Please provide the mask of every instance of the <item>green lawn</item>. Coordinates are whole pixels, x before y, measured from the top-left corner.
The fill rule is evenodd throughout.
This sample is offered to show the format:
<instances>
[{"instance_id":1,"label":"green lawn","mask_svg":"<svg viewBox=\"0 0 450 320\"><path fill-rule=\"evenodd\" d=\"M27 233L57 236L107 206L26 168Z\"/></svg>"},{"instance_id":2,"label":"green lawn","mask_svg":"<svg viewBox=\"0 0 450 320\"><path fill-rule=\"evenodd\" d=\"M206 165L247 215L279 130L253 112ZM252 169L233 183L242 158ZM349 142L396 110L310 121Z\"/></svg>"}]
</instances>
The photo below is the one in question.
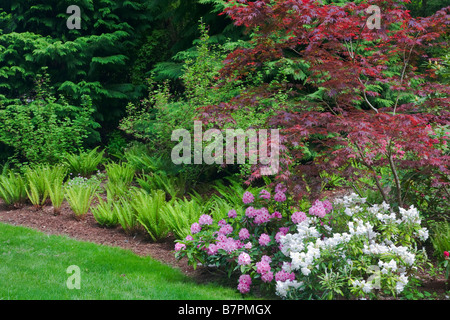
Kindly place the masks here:
<instances>
[{"instance_id":1,"label":"green lawn","mask_svg":"<svg viewBox=\"0 0 450 320\"><path fill-rule=\"evenodd\" d=\"M160 263L148 257L140 257L129 251L118 248L113 248L86 242L81 242L61 236L50 236L28 228L0 224L0 299L23 300L54 300L91 299L122 300L141 299L164 300L204 300L213 299L217 300L242 299L241 295L231 288L226 288L214 285L198 285L184 275L180 271ZM76 274L67 273L67 268L72 265L79 266L79 280L80 288L69 289L67 285L68 279L72 280ZM69 280L70 285L77 283Z\"/></svg>"}]
</instances>

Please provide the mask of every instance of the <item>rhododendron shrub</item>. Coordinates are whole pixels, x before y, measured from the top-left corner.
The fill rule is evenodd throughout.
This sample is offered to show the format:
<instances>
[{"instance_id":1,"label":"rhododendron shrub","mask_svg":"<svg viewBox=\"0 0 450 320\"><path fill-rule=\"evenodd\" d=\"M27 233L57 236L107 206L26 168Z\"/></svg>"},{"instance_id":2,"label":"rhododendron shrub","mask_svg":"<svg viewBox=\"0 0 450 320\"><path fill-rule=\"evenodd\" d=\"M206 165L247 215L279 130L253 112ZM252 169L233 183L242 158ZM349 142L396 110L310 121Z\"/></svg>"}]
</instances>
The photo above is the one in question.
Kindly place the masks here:
<instances>
[{"instance_id":1,"label":"rhododendron shrub","mask_svg":"<svg viewBox=\"0 0 450 320\"><path fill-rule=\"evenodd\" d=\"M288 299L311 298L333 298L337 296L365 298L378 298L383 295L398 296L409 286L414 286L414 275L420 265L426 258L424 251L418 250L417 246L428 238L428 229L421 227L421 218L416 208L411 207L407 210L402 208L396 213L392 211L390 206L384 202L380 205L367 205L365 199L353 194L334 201L333 212L327 223L315 217L308 216L297 225L297 231L281 237L281 252L289 259L283 263L283 271L295 274L295 278L277 282L276 291L279 296Z\"/></svg>"},{"instance_id":2,"label":"rhododendron shrub","mask_svg":"<svg viewBox=\"0 0 450 320\"><path fill-rule=\"evenodd\" d=\"M255 195L247 191L243 195L242 200L244 207L240 212L232 209L225 218L214 222L209 218L203 216L191 226L192 234L182 241L177 242L175 250L177 258L187 257L192 265L196 266L199 262L204 265L211 265L225 269L230 275L235 271L251 277L241 277L238 286L243 294L248 292L253 278L253 283L257 280L270 285L275 286L276 273L281 271L283 255L278 249L280 237L295 229L295 225L292 221L288 206L286 188L281 184L276 186L273 192L264 189L259 194Z\"/></svg>"},{"instance_id":3,"label":"rhododendron shrub","mask_svg":"<svg viewBox=\"0 0 450 320\"><path fill-rule=\"evenodd\" d=\"M244 208L240 213L232 209L226 218L211 223L206 216L200 219L209 223L194 223L192 228L194 232L185 239L176 243L175 252L177 258L187 257L190 264L196 266L199 262L204 265L217 267L227 271L229 276L234 275L238 277L237 290L244 294L251 292L256 286L275 291L282 299L321 299L342 296L346 298L362 297L367 298L376 298L383 294L396 296L404 292L406 287L413 285L414 273L424 260L423 252L415 248L428 238L428 231L421 226L421 218L417 210L413 207L395 212L384 202L380 205L368 205L365 199L353 194L333 202L316 200L305 212L300 210L300 203L296 202L286 192L286 188L280 183L272 193L264 189L259 195L251 195L247 193L243 196Z\"/></svg>"}]
</instances>

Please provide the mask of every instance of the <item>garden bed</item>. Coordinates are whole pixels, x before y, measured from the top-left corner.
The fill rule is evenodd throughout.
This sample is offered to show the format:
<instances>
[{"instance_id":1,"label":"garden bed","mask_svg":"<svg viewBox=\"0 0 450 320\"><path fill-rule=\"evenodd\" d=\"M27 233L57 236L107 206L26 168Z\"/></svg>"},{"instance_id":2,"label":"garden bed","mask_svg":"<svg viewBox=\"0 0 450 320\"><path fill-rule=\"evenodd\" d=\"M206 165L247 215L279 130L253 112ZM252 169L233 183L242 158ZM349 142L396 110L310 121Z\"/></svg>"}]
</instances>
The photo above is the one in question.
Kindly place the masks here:
<instances>
[{"instance_id":1,"label":"garden bed","mask_svg":"<svg viewBox=\"0 0 450 320\"><path fill-rule=\"evenodd\" d=\"M29 205L18 209L7 208L0 200L0 222L12 225L18 225L33 228L50 235L63 235L77 240L86 241L108 246L119 247L129 250L138 255L151 257L166 264L179 269L198 283L217 282L224 282L226 276L212 272L210 268L200 266L195 269L187 264L186 258L179 261L174 257L174 238L170 236L159 242L152 242L143 232L128 236L120 227L110 228L100 227L92 215L88 213L82 220L77 220L68 205L64 202L60 215L54 215L52 206L47 206L42 209L38 210ZM416 298L449 300L449 288L442 274L432 274L430 270L424 270L419 274L422 281ZM429 252L432 263L436 263L431 255L431 248Z\"/></svg>"},{"instance_id":2,"label":"garden bed","mask_svg":"<svg viewBox=\"0 0 450 320\"><path fill-rule=\"evenodd\" d=\"M45 233L53 235L64 235L77 240L86 241L104 245L123 248L131 251L138 255L151 257L170 266L180 269L184 273L200 283L211 281L213 276L206 268L199 267L195 270L187 264L186 260L179 261L175 258L173 253L174 245L174 237L169 237L158 243L152 242L143 234L127 235L120 227L112 228L106 228L99 226L95 219L91 214L87 214L83 219L77 220L66 202L64 203L60 215L53 215L53 208L49 206L37 211L31 206L27 206L17 209L11 209L6 207L0 199L0 222L33 228Z\"/></svg>"}]
</instances>

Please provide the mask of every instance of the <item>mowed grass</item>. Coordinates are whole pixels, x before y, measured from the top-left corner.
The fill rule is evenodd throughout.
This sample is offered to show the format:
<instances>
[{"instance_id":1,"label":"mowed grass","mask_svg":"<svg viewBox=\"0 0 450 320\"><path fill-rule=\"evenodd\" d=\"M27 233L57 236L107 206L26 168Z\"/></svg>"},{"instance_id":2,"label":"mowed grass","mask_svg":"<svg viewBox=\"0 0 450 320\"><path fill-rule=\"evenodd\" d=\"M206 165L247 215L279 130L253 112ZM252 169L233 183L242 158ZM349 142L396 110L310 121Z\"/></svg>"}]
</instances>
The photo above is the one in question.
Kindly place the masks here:
<instances>
[{"instance_id":1,"label":"mowed grass","mask_svg":"<svg viewBox=\"0 0 450 320\"><path fill-rule=\"evenodd\" d=\"M201 285L197 284L186 276L180 271L147 257L138 256L129 251L75 240L60 236L52 236L27 228L0 224L0 299L19 300L181 300L235 300L242 299L241 295L232 288L226 288L215 284ZM80 289L69 289L66 283L75 284L72 277L76 274L68 271L68 267L74 265L79 267L79 279Z\"/></svg>"}]
</instances>

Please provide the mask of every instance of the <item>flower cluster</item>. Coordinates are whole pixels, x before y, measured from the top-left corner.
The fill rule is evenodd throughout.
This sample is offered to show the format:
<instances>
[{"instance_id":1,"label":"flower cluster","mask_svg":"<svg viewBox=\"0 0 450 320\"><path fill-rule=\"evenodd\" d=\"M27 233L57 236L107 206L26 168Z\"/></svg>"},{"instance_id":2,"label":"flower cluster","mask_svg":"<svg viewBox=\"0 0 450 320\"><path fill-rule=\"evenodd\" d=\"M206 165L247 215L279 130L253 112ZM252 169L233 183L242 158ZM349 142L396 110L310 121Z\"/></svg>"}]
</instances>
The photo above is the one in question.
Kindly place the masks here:
<instances>
[{"instance_id":1,"label":"flower cluster","mask_svg":"<svg viewBox=\"0 0 450 320\"><path fill-rule=\"evenodd\" d=\"M338 292L359 297L374 296L383 284L385 290L391 290L393 295L400 294L410 282L409 275L416 269L417 255L421 254L413 249L415 237L423 240L427 238L428 231L420 226L419 214L414 207L399 210L399 219L387 204L369 206L365 204L365 200L353 194L335 202L332 224L327 225L317 219L322 213L317 202L309 209L309 216L298 219L297 232L280 237L280 251L291 260L283 266L284 270L295 272L297 279L286 279L282 281L277 281L277 294L284 298L297 298L302 296L306 290L309 295L312 288L316 288L315 292L318 297L325 292L333 295L332 289L336 287L325 274L336 273L347 278L346 282L353 285L340 288ZM361 270L365 270L363 265L368 266L378 272L376 277L369 282L371 268L366 269L366 278L361 276ZM346 232L333 232L333 229L342 230L346 228ZM352 265L360 265L359 269L354 269Z\"/></svg>"},{"instance_id":2,"label":"flower cluster","mask_svg":"<svg viewBox=\"0 0 450 320\"><path fill-rule=\"evenodd\" d=\"M309 206L301 205L301 210L291 203L284 186L280 184L271 192L266 188L254 194L247 190L243 195L244 208L230 210L225 217L216 222L210 215L203 215L191 227L191 235L176 244L175 253L178 258L187 256L190 263L195 264L199 262L206 265L213 265L239 275L237 289L243 294L251 292L253 286L257 283L273 290L283 299L296 299L304 297L322 298L336 295L362 297L374 297L380 289L391 290L392 294L401 294L410 283L410 280L419 261L420 252L413 249L419 240L425 240L428 236L428 231L420 226L420 215L414 207L400 210L397 214L385 203L369 206L365 200L354 194L338 199L332 203L326 200L316 201ZM376 282L369 276L376 274Z\"/></svg>"}]
</instances>

